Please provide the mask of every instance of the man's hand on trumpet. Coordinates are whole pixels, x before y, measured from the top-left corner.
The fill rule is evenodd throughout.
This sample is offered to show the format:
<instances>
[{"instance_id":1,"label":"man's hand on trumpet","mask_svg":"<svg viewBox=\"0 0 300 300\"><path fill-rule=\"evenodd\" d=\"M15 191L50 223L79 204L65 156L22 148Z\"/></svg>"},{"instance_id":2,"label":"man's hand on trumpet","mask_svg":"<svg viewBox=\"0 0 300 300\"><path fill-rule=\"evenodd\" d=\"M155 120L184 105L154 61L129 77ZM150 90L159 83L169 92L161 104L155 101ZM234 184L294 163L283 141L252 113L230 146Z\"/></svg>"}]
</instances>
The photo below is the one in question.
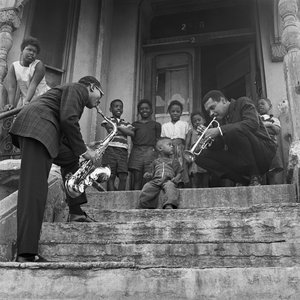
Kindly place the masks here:
<instances>
[{"instance_id":1,"label":"man's hand on trumpet","mask_svg":"<svg viewBox=\"0 0 300 300\"><path fill-rule=\"evenodd\" d=\"M216 138L216 137L220 135L220 131L219 128L209 128L205 133L205 138L211 137L209 138L214 139Z\"/></svg>"}]
</instances>

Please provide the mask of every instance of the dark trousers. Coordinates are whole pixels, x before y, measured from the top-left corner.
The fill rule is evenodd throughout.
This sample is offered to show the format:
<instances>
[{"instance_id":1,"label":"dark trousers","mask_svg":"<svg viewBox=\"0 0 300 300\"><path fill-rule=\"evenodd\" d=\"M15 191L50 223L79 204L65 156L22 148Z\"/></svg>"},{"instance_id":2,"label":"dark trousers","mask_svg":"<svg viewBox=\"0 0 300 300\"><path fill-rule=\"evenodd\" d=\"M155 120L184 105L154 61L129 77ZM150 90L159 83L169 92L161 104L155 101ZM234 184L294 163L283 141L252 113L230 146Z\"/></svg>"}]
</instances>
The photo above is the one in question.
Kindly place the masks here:
<instances>
[{"instance_id":1,"label":"dark trousers","mask_svg":"<svg viewBox=\"0 0 300 300\"><path fill-rule=\"evenodd\" d=\"M162 181L159 177L158 179L154 179L145 184L141 192L139 199L139 208L147 208L152 209L157 208L158 202L158 197L161 190L165 193L163 200L163 209L168 203L177 208L179 203L179 191L176 186L171 180L166 181Z\"/></svg>"},{"instance_id":2,"label":"dark trousers","mask_svg":"<svg viewBox=\"0 0 300 300\"><path fill-rule=\"evenodd\" d=\"M219 139L215 141L217 145L212 145L212 148L204 149L200 155L196 157L196 163L201 167L220 178L228 178L235 182L248 183L247 178L252 175L258 175L266 173L269 168L276 151L277 146L273 141L257 137L252 131L238 129L224 135L223 140Z\"/></svg>"},{"instance_id":3,"label":"dark trousers","mask_svg":"<svg viewBox=\"0 0 300 300\"><path fill-rule=\"evenodd\" d=\"M23 254L25 253L38 254L38 244L48 192L48 178L51 167L53 161L44 145L38 141L30 138L23 137L19 137L19 143L21 150L21 167L18 194L17 213L17 249L18 254ZM78 159L71 154L67 154L64 150L55 162L61 165L62 175L74 171L78 168ZM84 194L79 197L74 199L67 197L68 204L75 203L81 204L86 202L86 197Z\"/></svg>"}]
</instances>

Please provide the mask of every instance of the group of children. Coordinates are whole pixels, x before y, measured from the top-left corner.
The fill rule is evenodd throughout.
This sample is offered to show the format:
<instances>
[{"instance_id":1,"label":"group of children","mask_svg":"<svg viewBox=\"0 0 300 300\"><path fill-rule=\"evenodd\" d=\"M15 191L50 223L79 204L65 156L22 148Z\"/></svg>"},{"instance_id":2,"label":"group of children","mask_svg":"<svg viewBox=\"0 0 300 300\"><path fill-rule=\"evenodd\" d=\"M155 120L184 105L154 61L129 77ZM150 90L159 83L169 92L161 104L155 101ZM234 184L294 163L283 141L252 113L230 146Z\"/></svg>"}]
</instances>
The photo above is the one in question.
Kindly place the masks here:
<instances>
[{"instance_id":1,"label":"group of children","mask_svg":"<svg viewBox=\"0 0 300 300\"><path fill-rule=\"evenodd\" d=\"M140 100L137 107L139 119L131 124L120 118L123 112L123 102L119 99L115 99L110 103L111 120L117 124L118 132L109 144L103 156L102 164L111 166L112 175L108 181L107 186L107 191L126 190L128 170L131 174L131 190L141 190L139 208L156 208L158 204L158 195L162 189L166 193L162 204L162 208L176 208L178 204L179 193L177 189L182 187L203 188L210 186L211 175L206 171L193 162L187 162L183 156L183 152L192 148L199 138L199 127L205 126L206 122L205 116L199 111L191 113L191 129L188 122L180 120L183 110L182 102L175 100L171 101L168 107L168 112L171 118L170 122L162 124L152 120L152 103L146 99ZM272 107L270 99L263 98L258 101L258 112L271 138L275 140L280 131L280 122L269 113ZM280 173L283 169L279 153L277 153L270 169L265 178L265 184L275 184L280 182ZM112 127L104 120L101 124L109 133ZM132 146L128 160L128 135L132 141ZM116 187L116 178L118 178L118 187Z\"/></svg>"}]
</instances>

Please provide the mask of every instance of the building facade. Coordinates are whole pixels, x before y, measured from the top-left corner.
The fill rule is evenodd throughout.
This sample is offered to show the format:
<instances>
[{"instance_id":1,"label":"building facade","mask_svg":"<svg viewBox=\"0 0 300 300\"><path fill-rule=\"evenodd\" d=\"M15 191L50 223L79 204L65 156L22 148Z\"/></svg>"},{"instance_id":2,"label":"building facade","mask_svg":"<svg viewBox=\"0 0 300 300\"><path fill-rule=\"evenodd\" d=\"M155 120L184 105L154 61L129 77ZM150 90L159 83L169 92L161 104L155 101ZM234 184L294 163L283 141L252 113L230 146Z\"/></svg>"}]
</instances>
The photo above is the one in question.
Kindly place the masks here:
<instances>
[{"instance_id":1,"label":"building facade","mask_svg":"<svg viewBox=\"0 0 300 300\"><path fill-rule=\"evenodd\" d=\"M104 112L109 116L109 104L113 99L118 98L124 101L124 118L129 121L137 120L137 101L145 97L152 101L154 109L154 118L160 122L168 120L167 107L170 101L176 99L182 102L184 108L183 119L189 120L190 113L194 110L201 110L200 99L210 89L221 89L230 99L248 95L256 104L259 97L268 97L273 102L273 114L280 119L282 126L281 137L279 141L281 152L285 166L287 165L289 147L292 139L291 118L288 108L288 94L285 77L283 59L287 52L281 41L283 22L280 13L279 0L50 0L3 0L1 5L0 20L2 25L0 33L0 46L2 50L0 57L0 69L1 105L6 104L5 85L6 67L19 58L20 52L20 45L24 37L31 35L38 38L41 43L41 52L39 56L46 65L46 78L50 87L60 83L76 81L87 74L93 75L101 80L105 93L101 106ZM105 134L100 125L102 119L94 111L86 110L81 121L83 136L87 142L102 138ZM293 0L285 0L280 3L298 3Z\"/></svg>"}]
</instances>

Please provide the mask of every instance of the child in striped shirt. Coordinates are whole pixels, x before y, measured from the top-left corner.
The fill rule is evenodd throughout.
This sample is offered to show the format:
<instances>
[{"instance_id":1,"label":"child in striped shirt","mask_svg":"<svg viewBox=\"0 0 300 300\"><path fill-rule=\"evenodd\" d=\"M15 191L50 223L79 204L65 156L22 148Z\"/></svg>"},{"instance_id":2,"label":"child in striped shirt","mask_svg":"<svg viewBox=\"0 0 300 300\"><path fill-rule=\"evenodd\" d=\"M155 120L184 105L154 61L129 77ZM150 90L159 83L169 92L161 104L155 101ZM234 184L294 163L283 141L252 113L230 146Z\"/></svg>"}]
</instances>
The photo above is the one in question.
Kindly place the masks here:
<instances>
[{"instance_id":1,"label":"child in striped shirt","mask_svg":"<svg viewBox=\"0 0 300 300\"><path fill-rule=\"evenodd\" d=\"M123 111L123 103L121 99L116 99L111 102L110 106L110 110L112 114L110 120L116 124L118 129L116 134L110 142L107 148L104 153L102 160L102 165L109 165L111 169L111 176L107 183L107 191L113 191L117 190L121 191L126 189L126 184L128 173L128 143L127 136L134 136L133 126L128 122L121 118ZM110 134L112 127L108 122L104 120L101 124ZM115 187L115 180L117 176L119 180L118 188Z\"/></svg>"}]
</instances>

